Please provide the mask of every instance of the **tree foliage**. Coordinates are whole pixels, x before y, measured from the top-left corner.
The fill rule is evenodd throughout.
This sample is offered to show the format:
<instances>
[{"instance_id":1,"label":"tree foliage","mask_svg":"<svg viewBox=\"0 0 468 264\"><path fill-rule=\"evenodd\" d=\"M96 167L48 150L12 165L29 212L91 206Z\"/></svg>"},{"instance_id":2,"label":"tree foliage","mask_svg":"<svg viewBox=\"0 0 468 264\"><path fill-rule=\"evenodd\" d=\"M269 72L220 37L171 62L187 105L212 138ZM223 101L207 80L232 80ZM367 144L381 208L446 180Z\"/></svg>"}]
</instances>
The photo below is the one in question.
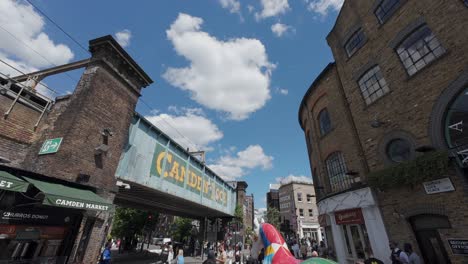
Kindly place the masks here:
<instances>
[{"instance_id":1,"label":"tree foliage","mask_svg":"<svg viewBox=\"0 0 468 264\"><path fill-rule=\"evenodd\" d=\"M192 226L192 219L187 218L177 217L175 220L174 225L173 232L172 234L174 239L178 241L188 240L191 234Z\"/></svg>"},{"instance_id":2,"label":"tree foliage","mask_svg":"<svg viewBox=\"0 0 468 264\"><path fill-rule=\"evenodd\" d=\"M278 230L280 230L280 213L277 208L273 207L268 207L267 210L267 221L272 225Z\"/></svg>"},{"instance_id":3,"label":"tree foliage","mask_svg":"<svg viewBox=\"0 0 468 264\"><path fill-rule=\"evenodd\" d=\"M234 215L235 220L234 218L234 220L238 222L243 223L244 214L243 209L243 208L240 204L236 205Z\"/></svg>"},{"instance_id":4,"label":"tree foliage","mask_svg":"<svg viewBox=\"0 0 468 264\"><path fill-rule=\"evenodd\" d=\"M125 237L133 237L137 235L141 235L145 226L153 227L157 221L158 214L154 213L130 208L125 208L117 207L114 217L111 234L114 237L122 238Z\"/></svg>"}]
</instances>

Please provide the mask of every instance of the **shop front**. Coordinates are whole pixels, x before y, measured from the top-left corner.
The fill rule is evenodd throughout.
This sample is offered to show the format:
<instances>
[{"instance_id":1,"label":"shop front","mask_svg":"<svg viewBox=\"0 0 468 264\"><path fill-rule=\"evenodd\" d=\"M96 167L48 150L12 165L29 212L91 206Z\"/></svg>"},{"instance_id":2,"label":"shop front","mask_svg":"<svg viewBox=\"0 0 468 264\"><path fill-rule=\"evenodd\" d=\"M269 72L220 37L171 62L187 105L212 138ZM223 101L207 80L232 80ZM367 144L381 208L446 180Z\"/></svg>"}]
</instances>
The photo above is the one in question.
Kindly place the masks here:
<instances>
[{"instance_id":1,"label":"shop front","mask_svg":"<svg viewBox=\"0 0 468 264\"><path fill-rule=\"evenodd\" d=\"M113 209L112 205L91 191L64 185L26 177L16 176L4 171L0 171L0 182L9 182L2 185L7 186L0 189L1 204L0 211L0 263L66 263L72 251L84 213L88 210L105 212Z\"/></svg>"},{"instance_id":2,"label":"shop front","mask_svg":"<svg viewBox=\"0 0 468 264\"><path fill-rule=\"evenodd\" d=\"M344 193L322 200L318 203L322 226L325 230L328 246L332 248L337 258L339 263L355 263L363 260L367 258L370 252L376 257L385 262L388 258L388 239L378 206L370 188L362 188L364 189L355 190Z\"/></svg>"}]
</instances>

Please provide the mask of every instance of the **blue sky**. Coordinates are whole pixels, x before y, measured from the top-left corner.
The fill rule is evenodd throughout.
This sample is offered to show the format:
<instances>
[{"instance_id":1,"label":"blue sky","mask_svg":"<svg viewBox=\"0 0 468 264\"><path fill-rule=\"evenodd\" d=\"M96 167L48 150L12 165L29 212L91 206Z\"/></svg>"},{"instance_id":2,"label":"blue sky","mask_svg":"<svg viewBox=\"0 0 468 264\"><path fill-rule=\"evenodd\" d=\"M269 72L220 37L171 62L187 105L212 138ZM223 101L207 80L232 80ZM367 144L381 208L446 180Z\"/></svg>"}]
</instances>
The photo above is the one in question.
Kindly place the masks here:
<instances>
[{"instance_id":1,"label":"blue sky","mask_svg":"<svg viewBox=\"0 0 468 264\"><path fill-rule=\"evenodd\" d=\"M140 102L136 110L183 145L193 150L207 150L207 162L219 175L231 180L245 180L249 183L248 192L254 194L256 208L265 207L265 196L269 183L276 183L282 179L311 179L304 135L298 123L297 114L301 99L315 77L333 59L325 38L332 27L343 0L216 0L126 1L120 0L90 1L29 0L64 29L86 48L88 40L105 35L113 35L156 83L144 89L142 98L150 107ZM0 58L24 72L28 72L89 57L89 55L26 1L0 0ZM51 97L72 92L82 72L78 70L45 79L45 84L57 92L52 92L40 85L39 90ZM15 71L0 62L0 72L15 75Z\"/></svg>"}]
</instances>

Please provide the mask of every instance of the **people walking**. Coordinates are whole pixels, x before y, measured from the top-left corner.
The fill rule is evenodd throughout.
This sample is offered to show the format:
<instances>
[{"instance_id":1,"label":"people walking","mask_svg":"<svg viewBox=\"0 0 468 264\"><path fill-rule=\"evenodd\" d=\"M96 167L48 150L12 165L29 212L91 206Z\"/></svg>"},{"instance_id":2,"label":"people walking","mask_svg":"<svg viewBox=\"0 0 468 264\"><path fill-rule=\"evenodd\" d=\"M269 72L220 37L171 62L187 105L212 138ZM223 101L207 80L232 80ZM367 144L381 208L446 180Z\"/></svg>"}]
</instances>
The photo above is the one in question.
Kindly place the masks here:
<instances>
[{"instance_id":1,"label":"people walking","mask_svg":"<svg viewBox=\"0 0 468 264\"><path fill-rule=\"evenodd\" d=\"M300 249L298 244L296 240L295 242L294 240L292 248L293 252L295 258L298 259L300 258Z\"/></svg>"},{"instance_id":2,"label":"people walking","mask_svg":"<svg viewBox=\"0 0 468 264\"><path fill-rule=\"evenodd\" d=\"M104 250L101 255L100 264L109 264L111 260L111 243L107 242Z\"/></svg>"},{"instance_id":3,"label":"people walking","mask_svg":"<svg viewBox=\"0 0 468 264\"><path fill-rule=\"evenodd\" d=\"M207 259L202 263L205 264L215 264L217 263L216 260L215 254L213 250L209 250L207 254Z\"/></svg>"},{"instance_id":4,"label":"people walking","mask_svg":"<svg viewBox=\"0 0 468 264\"><path fill-rule=\"evenodd\" d=\"M320 241L320 246L318 248L318 253L320 257L327 257L328 255L328 250L326 246L324 241L322 241L324 240Z\"/></svg>"},{"instance_id":5,"label":"people walking","mask_svg":"<svg viewBox=\"0 0 468 264\"><path fill-rule=\"evenodd\" d=\"M183 249L179 249L178 254L176 260L176 264L184 264L184 256Z\"/></svg>"},{"instance_id":6,"label":"people walking","mask_svg":"<svg viewBox=\"0 0 468 264\"><path fill-rule=\"evenodd\" d=\"M303 258L304 260L307 259L308 252L308 248L306 244L307 243L302 243L301 248L300 246L300 251L302 256L302 260Z\"/></svg>"},{"instance_id":7,"label":"people walking","mask_svg":"<svg viewBox=\"0 0 468 264\"><path fill-rule=\"evenodd\" d=\"M398 243L393 241L392 240L389 244L389 246L391 250L391 254L390 258L392 262L392 264L408 264L409 262L408 255L403 251L398 248Z\"/></svg>"},{"instance_id":8,"label":"people walking","mask_svg":"<svg viewBox=\"0 0 468 264\"><path fill-rule=\"evenodd\" d=\"M229 264L233 264L234 260L234 251L232 246L228 246L227 257L227 263Z\"/></svg>"},{"instance_id":9,"label":"people walking","mask_svg":"<svg viewBox=\"0 0 468 264\"><path fill-rule=\"evenodd\" d=\"M259 264L262 264L264 259L265 254L264 251L266 249L262 248L259 254L257 259Z\"/></svg>"},{"instance_id":10,"label":"people walking","mask_svg":"<svg viewBox=\"0 0 468 264\"><path fill-rule=\"evenodd\" d=\"M171 264L174 258L174 255L172 245L169 245L168 251L168 255L167 262L169 264Z\"/></svg>"},{"instance_id":11,"label":"people walking","mask_svg":"<svg viewBox=\"0 0 468 264\"><path fill-rule=\"evenodd\" d=\"M411 264L420 264L422 263L420 257L413 251L412 246L410 243L405 243L404 246L404 250L405 252L408 256L408 263Z\"/></svg>"},{"instance_id":12,"label":"people walking","mask_svg":"<svg viewBox=\"0 0 468 264\"><path fill-rule=\"evenodd\" d=\"M223 245L219 246L219 251L217 261L222 264L225 264L227 261L227 256L226 251L225 251L223 246L221 246Z\"/></svg>"},{"instance_id":13,"label":"people walking","mask_svg":"<svg viewBox=\"0 0 468 264\"><path fill-rule=\"evenodd\" d=\"M368 256L368 258L362 263L367 264L384 264L384 262L374 257L373 252L371 248L367 247L366 249L365 247L365 251Z\"/></svg>"}]
</instances>

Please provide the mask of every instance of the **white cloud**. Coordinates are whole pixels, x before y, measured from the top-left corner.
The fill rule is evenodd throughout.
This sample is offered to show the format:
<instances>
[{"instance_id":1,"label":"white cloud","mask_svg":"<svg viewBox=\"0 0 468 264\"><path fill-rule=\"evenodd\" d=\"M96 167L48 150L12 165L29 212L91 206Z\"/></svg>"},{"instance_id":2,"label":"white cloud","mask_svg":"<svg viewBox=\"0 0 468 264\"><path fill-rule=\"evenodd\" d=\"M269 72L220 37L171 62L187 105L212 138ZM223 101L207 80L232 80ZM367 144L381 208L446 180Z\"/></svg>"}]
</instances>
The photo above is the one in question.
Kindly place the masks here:
<instances>
[{"instance_id":1,"label":"white cloud","mask_svg":"<svg viewBox=\"0 0 468 264\"><path fill-rule=\"evenodd\" d=\"M184 108L180 109L172 107L172 110L175 110L176 114L159 113L157 114L146 116L147 119L178 143L185 148L190 148L192 151L197 150L213 150L209 145L214 142L220 140L223 136L223 134L216 125L203 115L202 109L196 108Z\"/></svg>"},{"instance_id":2,"label":"white cloud","mask_svg":"<svg viewBox=\"0 0 468 264\"><path fill-rule=\"evenodd\" d=\"M318 13L323 16L326 16L330 10L332 10L339 11L343 4L344 0L307 0L307 6L308 10L313 12Z\"/></svg>"},{"instance_id":3,"label":"white cloud","mask_svg":"<svg viewBox=\"0 0 468 264\"><path fill-rule=\"evenodd\" d=\"M290 174L291 175L289 175L285 177L278 177L275 179L277 183L284 184L286 184L294 181L295 182L301 182L308 183L312 183L312 177L308 176L298 176Z\"/></svg>"},{"instance_id":4,"label":"white cloud","mask_svg":"<svg viewBox=\"0 0 468 264\"><path fill-rule=\"evenodd\" d=\"M285 24L279 23L275 23L277 24L273 24L271 27L272 32L278 37L282 37L287 31L292 31L293 29L292 27Z\"/></svg>"},{"instance_id":5,"label":"white cloud","mask_svg":"<svg viewBox=\"0 0 468 264\"><path fill-rule=\"evenodd\" d=\"M229 9L230 13L239 13L240 15L240 2L237 0L219 0L221 4L224 9Z\"/></svg>"},{"instance_id":6,"label":"white cloud","mask_svg":"<svg viewBox=\"0 0 468 264\"><path fill-rule=\"evenodd\" d=\"M275 65L269 62L264 45L258 39L237 38L226 41L219 40L200 30L203 19L185 14L180 14L176 20L166 32L168 38L174 46L176 52L190 61L190 66L183 68L168 68L163 77L171 84L183 90L191 92L192 99L209 108L226 113L229 119L238 120L246 119L252 113L263 107L270 97L270 77Z\"/></svg>"},{"instance_id":7,"label":"white cloud","mask_svg":"<svg viewBox=\"0 0 468 264\"><path fill-rule=\"evenodd\" d=\"M288 2L288 0L261 0L261 3L263 8L261 12L262 13L255 13L255 18L258 20L270 17L277 16L277 15L286 13L290 8Z\"/></svg>"},{"instance_id":8,"label":"white cloud","mask_svg":"<svg viewBox=\"0 0 468 264\"><path fill-rule=\"evenodd\" d=\"M247 174L250 169L259 168L264 170L271 169L273 166L272 162L274 158L265 154L262 147L258 145L250 145L244 151L239 151L235 157L231 156L224 156L220 158L213 164L208 166L213 170L225 180L235 180Z\"/></svg>"},{"instance_id":9,"label":"white cloud","mask_svg":"<svg viewBox=\"0 0 468 264\"><path fill-rule=\"evenodd\" d=\"M250 14L251 13L255 10L253 9L255 9L254 6L250 5L248 5L247 8Z\"/></svg>"},{"instance_id":10,"label":"white cloud","mask_svg":"<svg viewBox=\"0 0 468 264\"><path fill-rule=\"evenodd\" d=\"M132 36L132 34L130 30L126 29L123 30L116 33L115 34L116 40L122 47L126 47L130 45L130 40Z\"/></svg>"},{"instance_id":11,"label":"white cloud","mask_svg":"<svg viewBox=\"0 0 468 264\"><path fill-rule=\"evenodd\" d=\"M288 95L289 91L286 89L279 89L278 92L283 95Z\"/></svg>"},{"instance_id":12,"label":"white cloud","mask_svg":"<svg viewBox=\"0 0 468 264\"><path fill-rule=\"evenodd\" d=\"M0 50L11 60L15 60L18 64L23 65L27 68L36 68L67 63L75 56L70 48L63 44L55 44L43 30L45 25L44 19L34 10L32 6L23 1L3 0L0 3L0 24L5 29L0 29Z\"/></svg>"}]
</instances>

